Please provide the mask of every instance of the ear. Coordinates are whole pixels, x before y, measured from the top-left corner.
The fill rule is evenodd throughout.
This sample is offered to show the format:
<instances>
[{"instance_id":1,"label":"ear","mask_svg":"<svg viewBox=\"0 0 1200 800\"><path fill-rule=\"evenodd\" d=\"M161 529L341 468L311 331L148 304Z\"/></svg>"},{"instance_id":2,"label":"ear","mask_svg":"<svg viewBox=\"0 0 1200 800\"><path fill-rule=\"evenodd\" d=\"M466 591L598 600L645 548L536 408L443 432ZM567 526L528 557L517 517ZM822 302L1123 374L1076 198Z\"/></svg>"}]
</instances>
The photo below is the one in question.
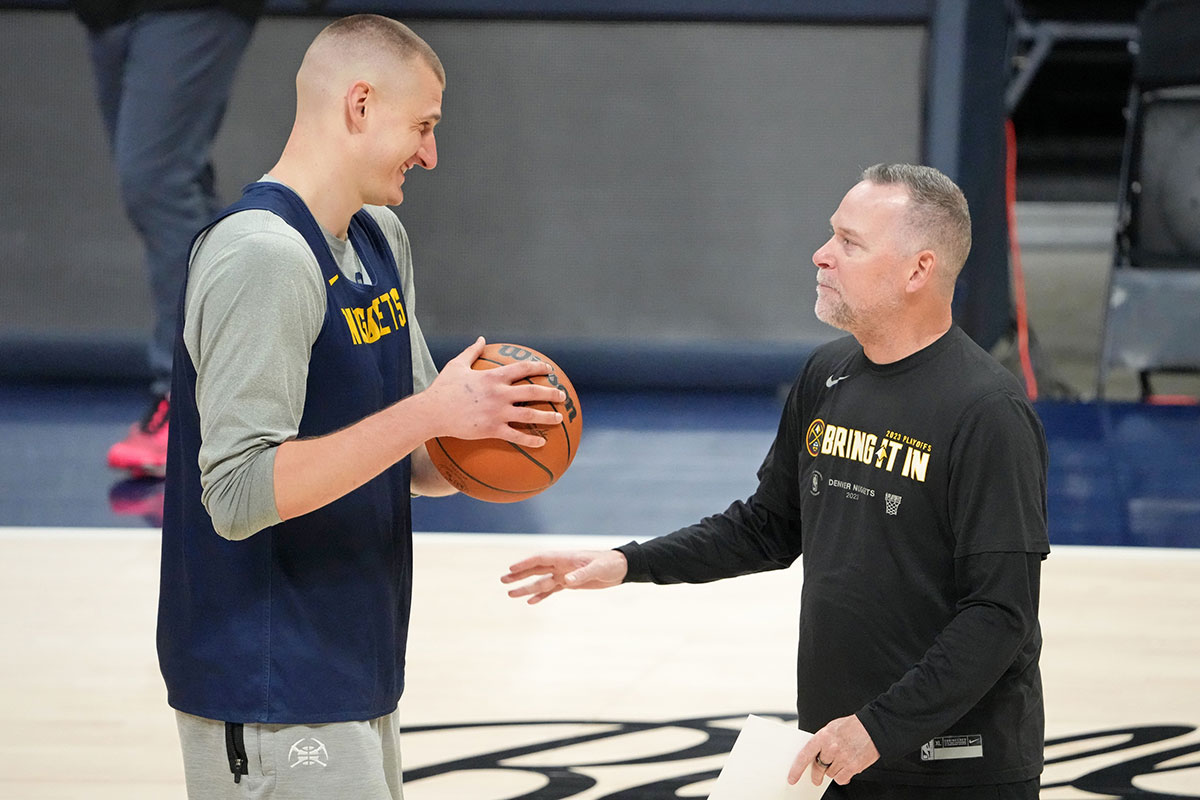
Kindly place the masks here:
<instances>
[{"instance_id":1,"label":"ear","mask_svg":"<svg viewBox=\"0 0 1200 800\"><path fill-rule=\"evenodd\" d=\"M360 133L365 129L368 113L368 107L373 103L375 91L371 84L364 80L357 80L348 87L345 96L346 121L348 129L353 133Z\"/></svg>"},{"instance_id":2,"label":"ear","mask_svg":"<svg viewBox=\"0 0 1200 800\"><path fill-rule=\"evenodd\" d=\"M933 280L939 266L936 255L932 250L921 250L914 258L908 278L906 289L910 294L920 291Z\"/></svg>"}]
</instances>

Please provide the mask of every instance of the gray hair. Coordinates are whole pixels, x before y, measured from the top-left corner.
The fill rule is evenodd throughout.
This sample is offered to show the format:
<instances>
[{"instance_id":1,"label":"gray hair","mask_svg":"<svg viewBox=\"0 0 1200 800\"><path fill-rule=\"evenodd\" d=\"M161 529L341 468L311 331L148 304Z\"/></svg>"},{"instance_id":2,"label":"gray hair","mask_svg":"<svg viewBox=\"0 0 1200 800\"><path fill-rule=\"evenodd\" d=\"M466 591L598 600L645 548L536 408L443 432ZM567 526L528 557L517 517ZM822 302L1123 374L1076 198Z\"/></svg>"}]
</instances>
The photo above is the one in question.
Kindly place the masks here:
<instances>
[{"instance_id":1,"label":"gray hair","mask_svg":"<svg viewBox=\"0 0 1200 800\"><path fill-rule=\"evenodd\" d=\"M945 274L952 285L961 270L970 251L972 239L970 215L966 199L959 187L947 176L933 167L908 164L876 164L862 171L862 179L878 185L901 185L906 188L911 202L907 216L908 234L918 249L932 249L942 257L947 268Z\"/></svg>"}]
</instances>

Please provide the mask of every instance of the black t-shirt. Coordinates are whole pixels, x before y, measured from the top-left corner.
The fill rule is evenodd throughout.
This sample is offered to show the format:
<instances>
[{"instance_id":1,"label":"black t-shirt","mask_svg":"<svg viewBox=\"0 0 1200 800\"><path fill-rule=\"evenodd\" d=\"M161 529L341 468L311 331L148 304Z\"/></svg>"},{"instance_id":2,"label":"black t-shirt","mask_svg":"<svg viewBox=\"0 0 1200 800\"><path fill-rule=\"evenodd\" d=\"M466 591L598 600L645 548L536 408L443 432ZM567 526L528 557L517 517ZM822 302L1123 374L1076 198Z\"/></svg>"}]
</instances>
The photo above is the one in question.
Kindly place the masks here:
<instances>
[{"instance_id":1,"label":"black t-shirt","mask_svg":"<svg viewBox=\"0 0 1200 800\"><path fill-rule=\"evenodd\" d=\"M1016 379L955 327L930 346L894 364L873 365L853 338L844 338L817 349L790 393L775 441L759 472L760 486L749 500L670 536L620 548L630 561L629 580L698 582L787 566L803 553L804 577L799 628L797 703L800 727L814 732L835 718L857 713L882 756L863 776L874 780L923 785L980 785L1029 779L1042 771L1044 721L1038 657L1042 646L1037 614L1040 562L1048 550L1045 503L1047 454L1042 427Z\"/></svg>"}]
</instances>

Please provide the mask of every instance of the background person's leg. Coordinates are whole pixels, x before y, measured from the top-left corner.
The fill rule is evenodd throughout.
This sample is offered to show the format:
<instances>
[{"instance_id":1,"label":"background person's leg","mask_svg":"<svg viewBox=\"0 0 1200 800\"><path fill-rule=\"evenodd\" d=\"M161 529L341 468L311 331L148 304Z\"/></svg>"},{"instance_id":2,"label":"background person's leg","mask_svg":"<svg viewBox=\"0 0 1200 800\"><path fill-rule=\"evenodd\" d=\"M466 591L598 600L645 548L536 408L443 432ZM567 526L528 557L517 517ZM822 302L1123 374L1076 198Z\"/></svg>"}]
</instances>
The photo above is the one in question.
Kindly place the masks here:
<instances>
[{"instance_id":1,"label":"background person's leg","mask_svg":"<svg viewBox=\"0 0 1200 800\"><path fill-rule=\"evenodd\" d=\"M146 353L153 378L151 404L142 420L132 426L127 437L110 448L107 462L114 468L130 470L135 476L163 474L165 469L172 356L179 304L192 237L211 219L221 205L215 195L211 148L223 118L236 70L252 33L253 23L218 7L182 11L146 13L122 25L124 49L92 47L97 64L105 56L105 69L97 68L102 113L111 126L111 139L122 198L127 215L143 241L155 322ZM115 63L121 54L120 85L114 85L110 63Z\"/></svg>"},{"instance_id":2,"label":"background person's leg","mask_svg":"<svg viewBox=\"0 0 1200 800\"><path fill-rule=\"evenodd\" d=\"M179 293L183 283L191 239L220 208L214 192L211 147L223 119L236 70L250 38L254 24L221 8L143 14L134 21L126 60L114 148L122 196L128 216L143 239L156 321L148 355L157 393L165 394L170 384L171 359ZM247 182L259 176L245 176Z\"/></svg>"}]
</instances>

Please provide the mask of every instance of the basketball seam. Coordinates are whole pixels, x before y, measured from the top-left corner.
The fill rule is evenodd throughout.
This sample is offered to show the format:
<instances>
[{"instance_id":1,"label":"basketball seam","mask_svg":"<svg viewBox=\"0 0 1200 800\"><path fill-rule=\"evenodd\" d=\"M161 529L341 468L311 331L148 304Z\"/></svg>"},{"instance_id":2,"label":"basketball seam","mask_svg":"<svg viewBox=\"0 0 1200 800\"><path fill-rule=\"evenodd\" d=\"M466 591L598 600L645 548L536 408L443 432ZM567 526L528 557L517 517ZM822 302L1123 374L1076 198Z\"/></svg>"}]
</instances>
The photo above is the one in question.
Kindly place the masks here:
<instances>
[{"instance_id":1,"label":"basketball seam","mask_svg":"<svg viewBox=\"0 0 1200 800\"><path fill-rule=\"evenodd\" d=\"M500 493L509 494L527 494L531 492L543 490L556 481L553 471L537 460L517 445L511 442L505 442L523 455L549 476L551 482L541 489L522 489L518 490L501 488L482 481L474 475L467 471L465 467L457 462L438 437L436 441L439 449L446 458L462 475L481 486Z\"/></svg>"},{"instance_id":2,"label":"basketball seam","mask_svg":"<svg viewBox=\"0 0 1200 800\"><path fill-rule=\"evenodd\" d=\"M510 446L546 473L549 477L552 484L556 479L554 472L541 462L539 461L523 448L515 443L511 442L505 442Z\"/></svg>"}]
</instances>

